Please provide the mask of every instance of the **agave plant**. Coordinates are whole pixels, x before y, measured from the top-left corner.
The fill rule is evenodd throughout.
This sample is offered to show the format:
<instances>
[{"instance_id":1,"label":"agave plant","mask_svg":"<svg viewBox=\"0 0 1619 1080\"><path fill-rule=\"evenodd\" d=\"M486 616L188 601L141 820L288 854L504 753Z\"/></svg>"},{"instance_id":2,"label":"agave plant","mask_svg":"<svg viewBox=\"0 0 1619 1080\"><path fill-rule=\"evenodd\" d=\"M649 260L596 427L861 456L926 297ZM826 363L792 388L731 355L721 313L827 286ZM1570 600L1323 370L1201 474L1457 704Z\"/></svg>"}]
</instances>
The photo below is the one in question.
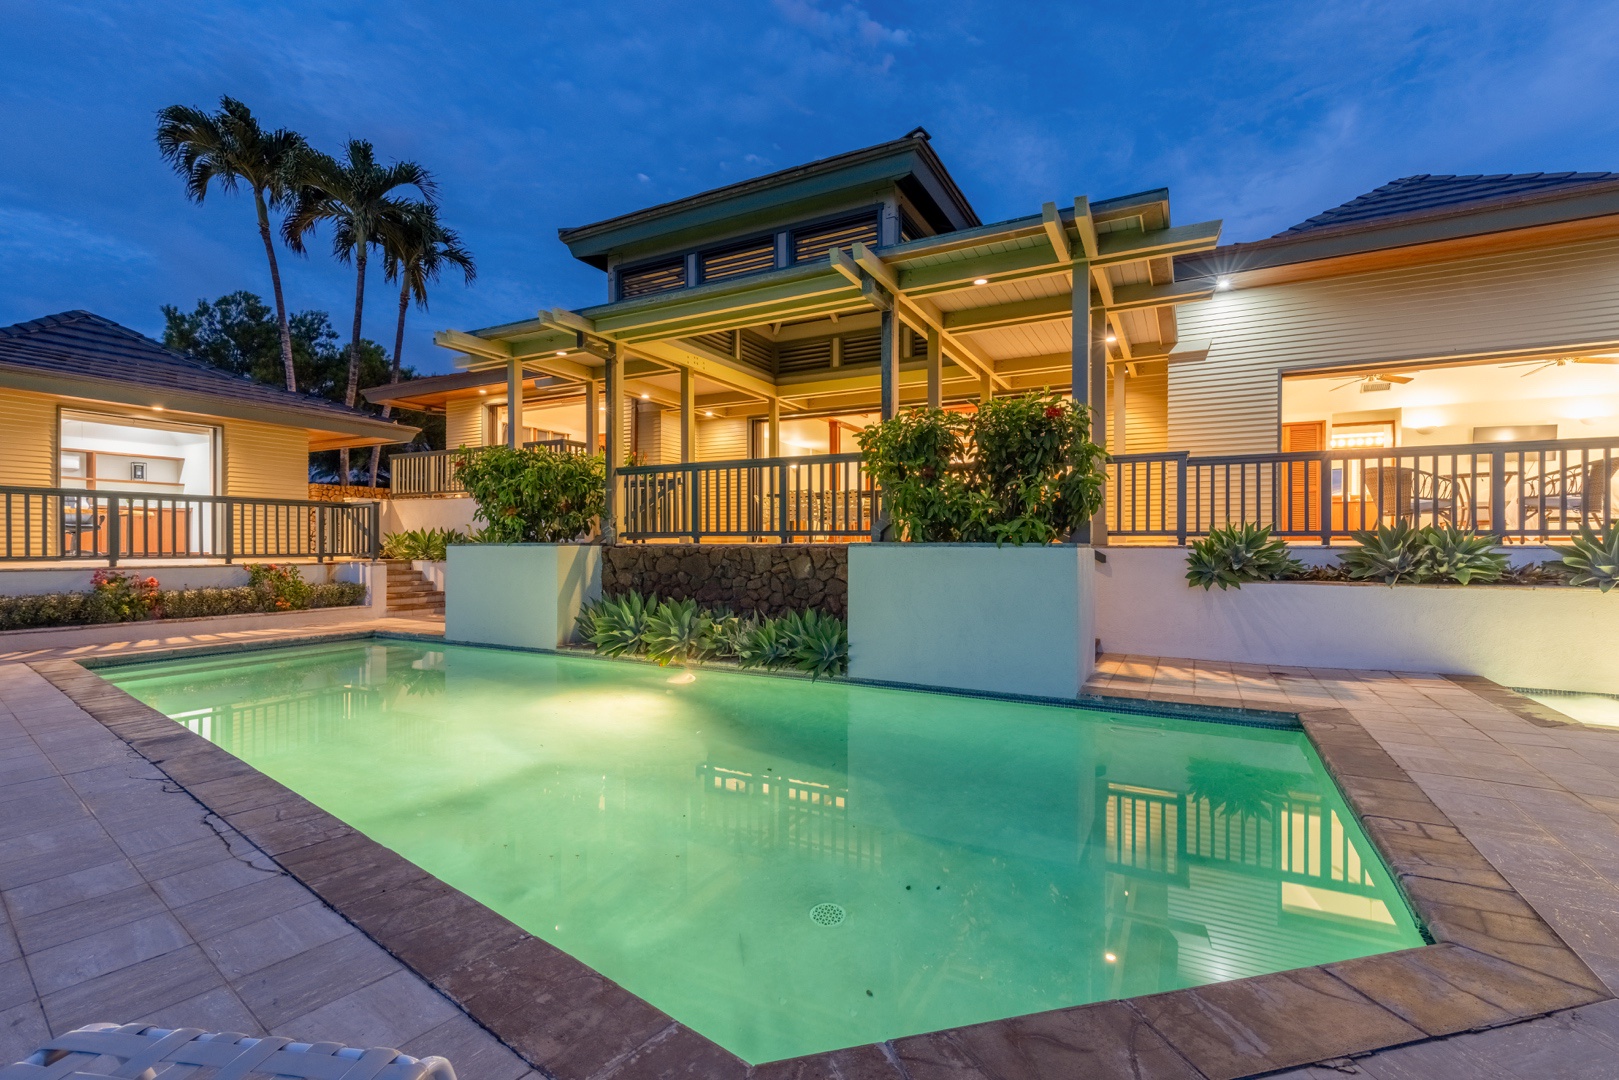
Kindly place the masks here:
<instances>
[{"instance_id":1,"label":"agave plant","mask_svg":"<svg viewBox=\"0 0 1619 1080\"><path fill-rule=\"evenodd\" d=\"M757 667L772 668L784 666L794 660L799 643L799 639L787 631L784 619L770 619L757 624L741 643L737 653L737 658L741 666L749 668Z\"/></svg>"},{"instance_id":2,"label":"agave plant","mask_svg":"<svg viewBox=\"0 0 1619 1080\"><path fill-rule=\"evenodd\" d=\"M1305 567L1290 556L1284 541L1272 537L1268 527L1249 524L1213 529L1205 539L1194 542L1189 549L1186 576L1190 586L1202 586L1206 591L1216 585L1223 589L1239 588L1244 580L1277 580L1298 575Z\"/></svg>"},{"instance_id":3,"label":"agave plant","mask_svg":"<svg viewBox=\"0 0 1619 1080\"><path fill-rule=\"evenodd\" d=\"M1584 526L1568 546L1555 546L1564 567L1569 572L1568 583L1577 586L1593 586L1605 593L1619 585L1619 522L1611 522L1599 532Z\"/></svg>"},{"instance_id":4,"label":"agave plant","mask_svg":"<svg viewBox=\"0 0 1619 1080\"><path fill-rule=\"evenodd\" d=\"M656 598L647 598L633 591L620 597L604 600L594 615L593 632L588 640L605 656L619 656L641 652L645 646L645 637L652 616L656 614L660 605Z\"/></svg>"},{"instance_id":5,"label":"agave plant","mask_svg":"<svg viewBox=\"0 0 1619 1080\"><path fill-rule=\"evenodd\" d=\"M584 641L592 641L596 632L598 623L598 616L609 601L605 599L584 602L579 613L576 617L575 628L577 639Z\"/></svg>"},{"instance_id":6,"label":"agave plant","mask_svg":"<svg viewBox=\"0 0 1619 1080\"><path fill-rule=\"evenodd\" d=\"M1416 582L1426 580L1431 572L1429 555L1423 530L1403 523L1390 526L1380 526L1375 530L1351 532L1351 537L1358 546L1340 555L1340 563L1354 580L1379 579L1392 586L1402 580Z\"/></svg>"},{"instance_id":7,"label":"agave plant","mask_svg":"<svg viewBox=\"0 0 1619 1080\"><path fill-rule=\"evenodd\" d=\"M845 673L848 665L848 641L846 627L842 620L828 615L799 623L803 629L793 654L794 666L817 679L823 675L832 676Z\"/></svg>"},{"instance_id":8,"label":"agave plant","mask_svg":"<svg viewBox=\"0 0 1619 1080\"><path fill-rule=\"evenodd\" d=\"M1498 581L1506 574L1508 562L1507 557L1492 550L1500 543L1497 537L1452 527L1423 529L1423 556L1426 562L1426 572L1430 580L1466 585L1473 581L1486 582Z\"/></svg>"},{"instance_id":9,"label":"agave plant","mask_svg":"<svg viewBox=\"0 0 1619 1080\"><path fill-rule=\"evenodd\" d=\"M713 621L699 609L694 599L664 601L648 616L642 638L648 656L662 666L702 659L714 651Z\"/></svg>"}]
</instances>

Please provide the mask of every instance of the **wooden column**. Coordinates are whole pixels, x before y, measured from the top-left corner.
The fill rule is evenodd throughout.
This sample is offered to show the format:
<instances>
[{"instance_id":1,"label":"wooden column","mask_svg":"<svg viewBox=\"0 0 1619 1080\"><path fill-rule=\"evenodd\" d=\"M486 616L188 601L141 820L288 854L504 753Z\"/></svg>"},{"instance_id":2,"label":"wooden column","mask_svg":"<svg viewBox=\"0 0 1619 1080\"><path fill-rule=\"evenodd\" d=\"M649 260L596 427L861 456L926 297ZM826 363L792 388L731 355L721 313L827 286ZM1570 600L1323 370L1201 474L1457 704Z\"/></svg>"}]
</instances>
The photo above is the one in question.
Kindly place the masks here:
<instances>
[{"instance_id":1,"label":"wooden column","mask_svg":"<svg viewBox=\"0 0 1619 1080\"><path fill-rule=\"evenodd\" d=\"M885 420L896 417L899 407L901 346L900 341L901 322L891 305L881 312L880 331L881 418Z\"/></svg>"},{"instance_id":2,"label":"wooden column","mask_svg":"<svg viewBox=\"0 0 1619 1080\"><path fill-rule=\"evenodd\" d=\"M681 463L689 463L695 460L696 446L694 386L693 372L688 367L681 367L680 372L680 457Z\"/></svg>"},{"instance_id":3,"label":"wooden column","mask_svg":"<svg viewBox=\"0 0 1619 1080\"><path fill-rule=\"evenodd\" d=\"M927 408L937 409L942 407L942 354L938 329L929 326L926 337L927 389Z\"/></svg>"},{"instance_id":4,"label":"wooden column","mask_svg":"<svg viewBox=\"0 0 1619 1080\"><path fill-rule=\"evenodd\" d=\"M1090 388L1089 397L1092 404L1092 440L1099 443L1104 440L1107 429L1106 383L1106 368L1108 357L1106 340L1107 324L1105 313L1099 308L1091 318L1090 363ZM1107 492L1104 484L1103 495L1103 510L1091 521L1089 542L1097 547L1107 545L1107 528L1105 518Z\"/></svg>"},{"instance_id":5,"label":"wooden column","mask_svg":"<svg viewBox=\"0 0 1619 1080\"><path fill-rule=\"evenodd\" d=\"M507 417L508 423L507 446L515 449L521 444L520 431L522 424L523 402L523 375L521 362L516 359L509 359L507 365Z\"/></svg>"},{"instance_id":6,"label":"wooden column","mask_svg":"<svg viewBox=\"0 0 1619 1080\"><path fill-rule=\"evenodd\" d=\"M1126 407L1127 399L1127 381L1129 377L1128 363L1113 364L1113 389L1110 407L1112 414L1112 432L1107 447L1112 454L1127 453Z\"/></svg>"},{"instance_id":7,"label":"wooden column","mask_svg":"<svg viewBox=\"0 0 1619 1080\"><path fill-rule=\"evenodd\" d=\"M623 358L618 349L614 348L612 356L607 360L605 370L605 394L607 410L605 462L606 468L606 496L601 533L604 544L615 541L617 530L617 473L625 454L623 380Z\"/></svg>"},{"instance_id":8,"label":"wooden column","mask_svg":"<svg viewBox=\"0 0 1619 1080\"><path fill-rule=\"evenodd\" d=\"M986 372L980 373L980 380L979 399L981 403L991 401L994 395L994 387L992 377Z\"/></svg>"},{"instance_id":9,"label":"wooden column","mask_svg":"<svg viewBox=\"0 0 1619 1080\"><path fill-rule=\"evenodd\" d=\"M587 379L584 384L584 405L586 416L584 431L588 454L598 453L600 423L597 386L595 379Z\"/></svg>"},{"instance_id":10,"label":"wooden column","mask_svg":"<svg viewBox=\"0 0 1619 1080\"><path fill-rule=\"evenodd\" d=\"M780 403L778 398L771 398L769 404L766 457L771 458L779 457L781 453L780 426Z\"/></svg>"}]
</instances>

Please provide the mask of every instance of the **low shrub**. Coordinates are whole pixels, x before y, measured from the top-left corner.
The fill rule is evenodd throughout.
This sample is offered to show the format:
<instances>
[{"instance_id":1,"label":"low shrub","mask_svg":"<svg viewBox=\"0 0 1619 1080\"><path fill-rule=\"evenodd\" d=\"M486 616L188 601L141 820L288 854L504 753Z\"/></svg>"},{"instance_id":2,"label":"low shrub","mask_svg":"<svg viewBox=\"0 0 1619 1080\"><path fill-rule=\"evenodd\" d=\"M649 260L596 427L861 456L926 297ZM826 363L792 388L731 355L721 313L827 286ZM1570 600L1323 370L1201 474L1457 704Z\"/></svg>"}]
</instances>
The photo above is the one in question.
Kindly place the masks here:
<instances>
[{"instance_id":1,"label":"low shrub","mask_svg":"<svg viewBox=\"0 0 1619 1080\"><path fill-rule=\"evenodd\" d=\"M251 586L267 595L271 611L302 610L311 607L311 587L304 579L296 566L284 564L251 564L246 567L248 572Z\"/></svg>"},{"instance_id":2,"label":"low shrub","mask_svg":"<svg viewBox=\"0 0 1619 1080\"><path fill-rule=\"evenodd\" d=\"M645 655L661 664L683 664L713 658L734 660L744 667L800 670L815 678L845 674L848 662L847 628L842 620L813 610L791 613L779 618L740 617L723 609L701 610L694 600L663 601L632 592L586 605L576 620L577 633L605 656Z\"/></svg>"},{"instance_id":3,"label":"low shrub","mask_svg":"<svg viewBox=\"0 0 1619 1080\"><path fill-rule=\"evenodd\" d=\"M406 560L443 561L447 558L447 545L466 543L466 536L458 530L434 529L419 529L392 533L383 537L381 553L384 559Z\"/></svg>"},{"instance_id":4,"label":"low shrub","mask_svg":"<svg viewBox=\"0 0 1619 1080\"><path fill-rule=\"evenodd\" d=\"M600 455L585 455L540 448L487 447L461 451L456 460L456 475L478 506L477 517L488 524L481 531L480 542L512 543L529 542L570 542L588 534L595 525L605 506L605 459Z\"/></svg>"},{"instance_id":5,"label":"low shrub","mask_svg":"<svg viewBox=\"0 0 1619 1080\"><path fill-rule=\"evenodd\" d=\"M285 588L279 593L267 584L235 587L161 590L153 578L124 579L134 584L120 584L104 571L98 573L91 591L0 597L0 631L114 623L155 619L184 619L293 610L279 605L289 594ZM305 583L294 567L278 567L272 578L285 582L289 571L303 590L291 590L302 597L301 609L349 606L361 603L365 599L366 587L358 582Z\"/></svg>"},{"instance_id":6,"label":"low shrub","mask_svg":"<svg viewBox=\"0 0 1619 1080\"><path fill-rule=\"evenodd\" d=\"M1206 538L1193 542L1188 552L1186 577L1190 586L1202 586L1206 591L1217 584L1221 589L1240 588L1242 581L1275 581L1300 576L1306 570L1302 563L1292 558L1284 541L1272 537L1269 527L1254 525L1228 526L1213 530Z\"/></svg>"}]
</instances>

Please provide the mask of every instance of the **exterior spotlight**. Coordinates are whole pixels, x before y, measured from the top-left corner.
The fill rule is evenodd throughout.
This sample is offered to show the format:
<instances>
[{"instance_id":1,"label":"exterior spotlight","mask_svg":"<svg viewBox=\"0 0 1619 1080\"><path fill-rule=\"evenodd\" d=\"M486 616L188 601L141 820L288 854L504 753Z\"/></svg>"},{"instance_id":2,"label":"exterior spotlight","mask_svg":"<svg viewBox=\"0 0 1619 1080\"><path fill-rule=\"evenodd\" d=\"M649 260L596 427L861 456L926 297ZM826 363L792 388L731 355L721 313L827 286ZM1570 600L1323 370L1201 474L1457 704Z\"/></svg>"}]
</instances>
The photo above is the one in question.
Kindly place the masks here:
<instances>
[{"instance_id":1,"label":"exterior spotlight","mask_svg":"<svg viewBox=\"0 0 1619 1080\"><path fill-rule=\"evenodd\" d=\"M1232 286L1232 282L1229 276L1221 276L1216 279L1215 286L1216 290L1223 291L1229 290Z\"/></svg>"},{"instance_id":2,"label":"exterior spotlight","mask_svg":"<svg viewBox=\"0 0 1619 1080\"><path fill-rule=\"evenodd\" d=\"M976 286L988 285L988 279L983 277L973 279L973 284Z\"/></svg>"}]
</instances>

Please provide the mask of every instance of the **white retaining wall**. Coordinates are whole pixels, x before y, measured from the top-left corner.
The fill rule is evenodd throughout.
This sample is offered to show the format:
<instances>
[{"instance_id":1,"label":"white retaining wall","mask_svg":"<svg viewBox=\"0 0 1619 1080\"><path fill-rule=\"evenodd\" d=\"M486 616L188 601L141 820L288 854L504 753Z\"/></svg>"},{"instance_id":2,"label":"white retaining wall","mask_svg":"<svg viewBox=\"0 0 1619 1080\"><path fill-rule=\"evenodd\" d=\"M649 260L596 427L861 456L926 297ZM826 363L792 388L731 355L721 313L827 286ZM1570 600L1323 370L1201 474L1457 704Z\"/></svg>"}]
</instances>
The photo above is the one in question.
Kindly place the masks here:
<instances>
[{"instance_id":1,"label":"white retaining wall","mask_svg":"<svg viewBox=\"0 0 1619 1080\"><path fill-rule=\"evenodd\" d=\"M1107 563L1096 566L1096 630L1106 652L1230 662L1481 675L1503 685L1619 694L1619 594L1584 588L1399 585L1392 587L1378 583L1246 583L1238 590L1189 588L1185 580L1185 548L1106 548ZM1549 558L1543 549L1537 556L1514 557L1515 562Z\"/></svg>"},{"instance_id":2,"label":"white retaining wall","mask_svg":"<svg viewBox=\"0 0 1619 1080\"><path fill-rule=\"evenodd\" d=\"M1059 698L1075 697L1094 668L1093 549L1078 546L1020 547L971 544L893 544L849 545L848 614L851 678Z\"/></svg>"},{"instance_id":3,"label":"white retaining wall","mask_svg":"<svg viewBox=\"0 0 1619 1080\"><path fill-rule=\"evenodd\" d=\"M142 564L137 561L121 564L117 569L132 576L156 577L162 589L245 587L249 581L245 563L225 564L217 562ZM0 569L0 595L34 595L59 592L90 591L93 574L105 565L90 564L85 566L37 568L24 567ZM354 569L368 564L355 562L330 562L324 564L291 560L251 560L284 562L297 565L304 579L311 583L366 579Z\"/></svg>"},{"instance_id":4,"label":"white retaining wall","mask_svg":"<svg viewBox=\"0 0 1619 1080\"><path fill-rule=\"evenodd\" d=\"M380 533L384 536L392 533L425 529L454 529L468 534L480 526L472 520L478 504L469 497L387 499L380 501Z\"/></svg>"},{"instance_id":5,"label":"white retaining wall","mask_svg":"<svg viewBox=\"0 0 1619 1080\"><path fill-rule=\"evenodd\" d=\"M445 577L446 611L446 641L552 649L571 640L577 615L585 602L601 597L601 547L577 544L474 544L449 546Z\"/></svg>"}]
</instances>

